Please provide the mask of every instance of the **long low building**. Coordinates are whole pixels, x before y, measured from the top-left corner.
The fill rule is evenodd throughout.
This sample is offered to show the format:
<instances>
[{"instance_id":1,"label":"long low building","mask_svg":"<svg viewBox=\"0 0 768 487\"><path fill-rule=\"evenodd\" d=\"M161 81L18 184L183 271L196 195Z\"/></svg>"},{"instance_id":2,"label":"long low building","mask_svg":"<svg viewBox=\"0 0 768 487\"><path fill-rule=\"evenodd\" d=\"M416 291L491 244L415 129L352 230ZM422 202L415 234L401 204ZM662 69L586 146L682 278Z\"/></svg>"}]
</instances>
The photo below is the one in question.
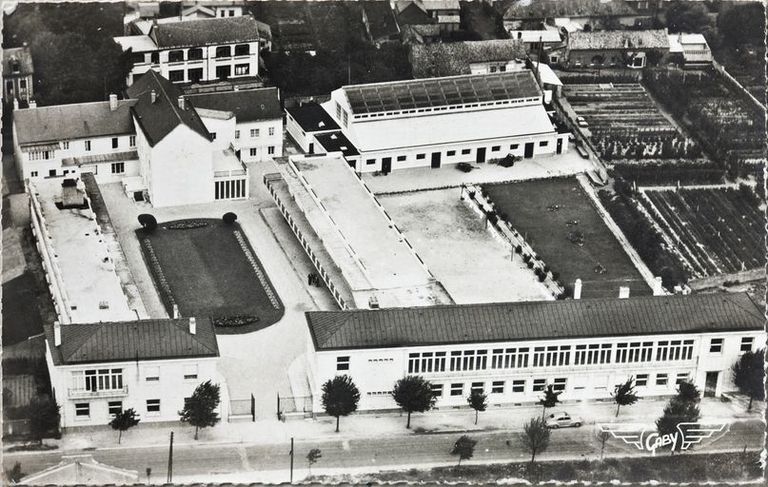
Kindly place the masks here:
<instances>
[{"instance_id":1,"label":"long low building","mask_svg":"<svg viewBox=\"0 0 768 487\"><path fill-rule=\"evenodd\" d=\"M432 383L438 407L466 406L471 390L484 390L493 406L537 401L548 384L562 392L561 400L608 399L615 386L634 376L640 397L670 395L681 381L693 381L708 397L734 390L730 370L741 354L761 347L765 340L763 311L744 293L511 303L456 305L397 309L306 312L311 340L308 347L309 380L312 390L314 412L322 412L321 385L338 374L349 374L361 392L359 411L397 409L391 394L395 381L407 375L421 375Z\"/></svg>"}]
</instances>

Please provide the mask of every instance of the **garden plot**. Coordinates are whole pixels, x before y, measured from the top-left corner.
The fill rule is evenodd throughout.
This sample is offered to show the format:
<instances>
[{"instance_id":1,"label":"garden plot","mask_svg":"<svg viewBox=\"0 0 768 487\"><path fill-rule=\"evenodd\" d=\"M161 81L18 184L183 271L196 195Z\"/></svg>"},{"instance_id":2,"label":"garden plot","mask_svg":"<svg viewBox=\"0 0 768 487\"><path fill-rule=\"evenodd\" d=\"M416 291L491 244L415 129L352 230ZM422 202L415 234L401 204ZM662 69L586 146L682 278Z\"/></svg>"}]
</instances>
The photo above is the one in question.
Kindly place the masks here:
<instances>
[{"instance_id":1,"label":"garden plot","mask_svg":"<svg viewBox=\"0 0 768 487\"><path fill-rule=\"evenodd\" d=\"M510 260L511 252L507 246L495 238L485 226L484 220L459 198L460 190L456 189L436 190L377 196L381 203L431 271L443 285L453 300L458 304L475 303L545 300L554 298L516 254L514 262Z\"/></svg>"},{"instance_id":2,"label":"garden plot","mask_svg":"<svg viewBox=\"0 0 768 487\"><path fill-rule=\"evenodd\" d=\"M604 83L600 84L566 84L565 95L577 114L587 121L592 141L603 159L607 161L620 160L698 159L703 154L700 147L696 142L682 134L674 124L662 113L646 91L639 83Z\"/></svg>"},{"instance_id":3,"label":"garden plot","mask_svg":"<svg viewBox=\"0 0 768 487\"><path fill-rule=\"evenodd\" d=\"M757 268L765 266L765 234L764 205L759 202L753 193L745 188L741 189L722 188L718 189L689 189L658 191L645 190L639 200L682 262L687 268L693 277L702 277Z\"/></svg>"},{"instance_id":4,"label":"garden plot","mask_svg":"<svg viewBox=\"0 0 768 487\"><path fill-rule=\"evenodd\" d=\"M629 287L631 295L650 295L651 290L621 245L605 224L589 198L575 179L567 178L482 186L484 191L495 205L497 213L511 224L525 239L543 261L565 286L567 296L572 295L574 281L578 278L582 279L583 286L582 298L617 297L621 286Z\"/></svg>"}]
</instances>

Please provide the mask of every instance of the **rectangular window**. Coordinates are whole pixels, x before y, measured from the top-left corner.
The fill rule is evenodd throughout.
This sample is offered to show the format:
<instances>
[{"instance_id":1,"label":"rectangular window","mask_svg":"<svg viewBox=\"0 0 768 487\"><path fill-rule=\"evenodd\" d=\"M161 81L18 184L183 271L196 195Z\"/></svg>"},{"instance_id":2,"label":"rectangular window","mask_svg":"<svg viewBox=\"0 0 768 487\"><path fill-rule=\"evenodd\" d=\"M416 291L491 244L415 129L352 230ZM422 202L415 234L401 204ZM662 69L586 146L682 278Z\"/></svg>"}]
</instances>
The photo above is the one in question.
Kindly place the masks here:
<instances>
[{"instance_id":1,"label":"rectangular window","mask_svg":"<svg viewBox=\"0 0 768 487\"><path fill-rule=\"evenodd\" d=\"M525 380L513 380L512 385L512 392L519 393L523 393L525 390Z\"/></svg>"},{"instance_id":2,"label":"rectangular window","mask_svg":"<svg viewBox=\"0 0 768 487\"><path fill-rule=\"evenodd\" d=\"M155 382L159 381L160 377L160 370L159 366L147 366L143 369L145 381L150 382Z\"/></svg>"},{"instance_id":3,"label":"rectangular window","mask_svg":"<svg viewBox=\"0 0 768 487\"><path fill-rule=\"evenodd\" d=\"M235 56L240 56L249 55L250 51L250 46L247 44L242 44L240 45L236 45L235 48Z\"/></svg>"},{"instance_id":4,"label":"rectangular window","mask_svg":"<svg viewBox=\"0 0 768 487\"><path fill-rule=\"evenodd\" d=\"M184 52L181 50L172 50L174 51L169 51L169 62L180 62L184 60Z\"/></svg>"},{"instance_id":5,"label":"rectangular window","mask_svg":"<svg viewBox=\"0 0 768 487\"><path fill-rule=\"evenodd\" d=\"M740 345L740 352L749 352L752 350L753 340L754 342L754 337L742 337Z\"/></svg>"},{"instance_id":6,"label":"rectangular window","mask_svg":"<svg viewBox=\"0 0 768 487\"><path fill-rule=\"evenodd\" d=\"M90 140L86 140L85 142L84 140L84 147L85 151L91 151L91 142Z\"/></svg>"},{"instance_id":7,"label":"rectangular window","mask_svg":"<svg viewBox=\"0 0 768 487\"><path fill-rule=\"evenodd\" d=\"M491 150L492 152L496 152L500 151L501 147L499 146L492 146Z\"/></svg>"},{"instance_id":8,"label":"rectangular window","mask_svg":"<svg viewBox=\"0 0 768 487\"><path fill-rule=\"evenodd\" d=\"M548 146L548 141L540 141L539 144L540 147L544 147Z\"/></svg>"},{"instance_id":9,"label":"rectangular window","mask_svg":"<svg viewBox=\"0 0 768 487\"><path fill-rule=\"evenodd\" d=\"M154 413L155 415L160 413L160 399L147 399L146 402L146 409L148 414L152 414Z\"/></svg>"},{"instance_id":10,"label":"rectangular window","mask_svg":"<svg viewBox=\"0 0 768 487\"><path fill-rule=\"evenodd\" d=\"M172 70L168 72L168 79L172 82L183 82L184 80L184 70Z\"/></svg>"},{"instance_id":11,"label":"rectangular window","mask_svg":"<svg viewBox=\"0 0 768 487\"><path fill-rule=\"evenodd\" d=\"M38 175L38 171L31 171L30 176L33 177L37 177Z\"/></svg>"},{"instance_id":12,"label":"rectangular window","mask_svg":"<svg viewBox=\"0 0 768 487\"><path fill-rule=\"evenodd\" d=\"M75 413L76 417L81 418L90 418L90 403L75 403Z\"/></svg>"},{"instance_id":13,"label":"rectangular window","mask_svg":"<svg viewBox=\"0 0 768 487\"><path fill-rule=\"evenodd\" d=\"M269 146L268 145L267 150L268 155L274 155L275 153L275 147L273 146Z\"/></svg>"},{"instance_id":14,"label":"rectangular window","mask_svg":"<svg viewBox=\"0 0 768 487\"><path fill-rule=\"evenodd\" d=\"M227 65L225 66L217 66L216 69L216 75L217 79L220 79L225 80L229 78L231 74L231 66Z\"/></svg>"},{"instance_id":15,"label":"rectangular window","mask_svg":"<svg viewBox=\"0 0 768 487\"><path fill-rule=\"evenodd\" d=\"M533 382L533 392L539 392L544 390L546 386L546 379L534 379Z\"/></svg>"},{"instance_id":16,"label":"rectangular window","mask_svg":"<svg viewBox=\"0 0 768 487\"><path fill-rule=\"evenodd\" d=\"M652 360L652 356L653 342L643 342L640 355L640 362L648 362Z\"/></svg>"},{"instance_id":17,"label":"rectangular window","mask_svg":"<svg viewBox=\"0 0 768 487\"><path fill-rule=\"evenodd\" d=\"M628 343L617 343L616 362L619 363L626 363L628 356L628 349L627 351Z\"/></svg>"},{"instance_id":18,"label":"rectangular window","mask_svg":"<svg viewBox=\"0 0 768 487\"><path fill-rule=\"evenodd\" d=\"M467 155L471 153L471 149L462 149L461 154L463 155Z\"/></svg>"},{"instance_id":19,"label":"rectangular window","mask_svg":"<svg viewBox=\"0 0 768 487\"><path fill-rule=\"evenodd\" d=\"M678 373L676 377L676 385L680 385L681 383L686 382L689 380L689 373Z\"/></svg>"},{"instance_id":20,"label":"rectangular window","mask_svg":"<svg viewBox=\"0 0 768 487\"><path fill-rule=\"evenodd\" d=\"M519 148L519 144L511 144L510 147L511 150L515 150Z\"/></svg>"},{"instance_id":21,"label":"rectangular window","mask_svg":"<svg viewBox=\"0 0 768 487\"><path fill-rule=\"evenodd\" d=\"M366 161L366 165L374 165L376 163L376 159L367 159Z\"/></svg>"},{"instance_id":22,"label":"rectangular window","mask_svg":"<svg viewBox=\"0 0 768 487\"><path fill-rule=\"evenodd\" d=\"M188 70L188 77L189 81L193 83L197 83L201 81L203 77L203 69L201 68L193 68Z\"/></svg>"},{"instance_id":23,"label":"rectangular window","mask_svg":"<svg viewBox=\"0 0 768 487\"><path fill-rule=\"evenodd\" d=\"M491 393L494 394L503 394L504 392L504 388L505 382L503 381L494 381L492 382Z\"/></svg>"},{"instance_id":24,"label":"rectangular window","mask_svg":"<svg viewBox=\"0 0 768 487\"><path fill-rule=\"evenodd\" d=\"M346 110L342 110L342 122L345 127L349 126L348 125L348 112L347 114Z\"/></svg>"},{"instance_id":25,"label":"rectangular window","mask_svg":"<svg viewBox=\"0 0 768 487\"><path fill-rule=\"evenodd\" d=\"M66 150L69 149L69 141L64 141L60 144L62 145L62 149Z\"/></svg>"},{"instance_id":26,"label":"rectangular window","mask_svg":"<svg viewBox=\"0 0 768 487\"><path fill-rule=\"evenodd\" d=\"M259 137L260 133L260 129L256 128L257 129L250 129L250 136L251 138L255 138Z\"/></svg>"},{"instance_id":27,"label":"rectangular window","mask_svg":"<svg viewBox=\"0 0 768 487\"><path fill-rule=\"evenodd\" d=\"M401 155L403 156L397 156L397 161L400 162L406 161L407 157L408 156Z\"/></svg>"},{"instance_id":28,"label":"rectangular window","mask_svg":"<svg viewBox=\"0 0 768 487\"><path fill-rule=\"evenodd\" d=\"M452 384L451 385L451 390L450 395L453 396L461 396L463 393L463 384L461 383L454 383Z\"/></svg>"},{"instance_id":29,"label":"rectangular window","mask_svg":"<svg viewBox=\"0 0 768 487\"><path fill-rule=\"evenodd\" d=\"M647 386L648 378L648 374L637 374L636 379L636 386L639 387L643 387Z\"/></svg>"},{"instance_id":30,"label":"rectangular window","mask_svg":"<svg viewBox=\"0 0 768 487\"><path fill-rule=\"evenodd\" d=\"M567 378L555 378L554 381L553 386L553 390L556 391L564 391L566 387L567 382Z\"/></svg>"},{"instance_id":31,"label":"rectangular window","mask_svg":"<svg viewBox=\"0 0 768 487\"><path fill-rule=\"evenodd\" d=\"M338 371L342 371L349 370L350 358L349 356L338 356L337 359L336 370Z\"/></svg>"},{"instance_id":32,"label":"rectangular window","mask_svg":"<svg viewBox=\"0 0 768 487\"><path fill-rule=\"evenodd\" d=\"M417 160L421 160L425 159L425 154L423 153L419 153L421 154L417 154L416 157Z\"/></svg>"},{"instance_id":33,"label":"rectangular window","mask_svg":"<svg viewBox=\"0 0 768 487\"><path fill-rule=\"evenodd\" d=\"M257 155L257 148L250 148L249 153L251 157L256 157Z\"/></svg>"},{"instance_id":34,"label":"rectangular window","mask_svg":"<svg viewBox=\"0 0 768 487\"><path fill-rule=\"evenodd\" d=\"M722 351L723 342L723 338L712 338L710 341L710 348L709 352L712 353L721 353Z\"/></svg>"},{"instance_id":35,"label":"rectangular window","mask_svg":"<svg viewBox=\"0 0 768 487\"><path fill-rule=\"evenodd\" d=\"M49 172L49 176L51 177L55 177L57 174L57 170L55 169L50 169Z\"/></svg>"},{"instance_id":36,"label":"rectangular window","mask_svg":"<svg viewBox=\"0 0 768 487\"><path fill-rule=\"evenodd\" d=\"M431 390L434 397L442 397L443 393L443 384L436 384L432 383L431 386Z\"/></svg>"},{"instance_id":37,"label":"rectangular window","mask_svg":"<svg viewBox=\"0 0 768 487\"><path fill-rule=\"evenodd\" d=\"M227 57L231 57L231 50L230 46L221 46L217 47L215 52L217 58Z\"/></svg>"},{"instance_id":38,"label":"rectangular window","mask_svg":"<svg viewBox=\"0 0 768 487\"><path fill-rule=\"evenodd\" d=\"M235 65L234 72L234 74L240 76L249 74L249 64L237 64L239 65Z\"/></svg>"},{"instance_id":39,"label":"rectangular window","mask_svg":"<svg viewBox=\"0 0 768 487\"><path fill-rule=\"evenodd\" d=\"M135 135L131 135L130 137L129 135L129 146L132 147L136 147L136 137Z\"/></svg>"},{"instance_id":40,"label":"rectangular window","mask_svg":"<svg viewBox=\"0 0 768 487\"><path fill-rule=\"evenodd\" d=\"M114 174L123 174L125 171L125 163L123 162L119 162L115 163L111 163L111 173Z\"/></svg>"},{"instance_id":41,"label":"rectangular window","mask_svg":"<svg viewBox=\"0 0 768 487\"><path fill-rule=\"evenodd\" d=\"M340 120L341 118L341 114L342 110L341 105L337 102L335 102L335 108L336 118Z\"/></svg>"},{"instance_id":42,"label":"rectangular window","mask_svg":"<svg viewBox=\"0 0 768 487\"><path fill-rule=\"evenodd\" d=\"M668 382L668 377L666 373L660 373L656 375L656 385L659 386L666 386Z\"/></svg>"},{"instance_id":43,"label":"rectangular window","mask_svg":"<svg viewBox=\"0 0 768 487\"><path fill-rule=\"evenodd\" d=\"M474 382L471 384L471 388L470 392L476 392L483 393L484 391L484 383L482 382Z\"/></svg>"},{"instance_id":44,"label":"rectangular window","mask_svg":"<svg viewBox=\"0 0 768 487\"><path fill-rule=\"evenodd\" d=\"M450 150L452 151L447 151L446 155L450 157L450 156L454 156L456 155L456 151L454 150Z\"/></svg>"},{"instance_id":45,"label":"rectangular window","mask_svg":"<svg viewBox=\"0 0 768 487\"><path fill-rule=\"evenodd\" d=\"M239 139L240 137L240 130L235 130L235 133L234 137L235 139Z\"/></svg>"},{"instance_id":46,"label":"rectangular window","mask_svg":"<svg viewBox=\"0 0 768 487\"><path fill-rule=\"evenodd\" d=\"M122 401L109 401L108 404L108 414L110 415L114 415L118 414L122 412Z\"/></svg>"},{"instance_id":47,"label":"rectangular window","mask_svg":"<svg viewBox=\"0 0 768 487\"><path fill-rule=\"evenodd\" d=\"M190 380L197 379L198 377L198 365L196 364L192 364L188 365L184 365L184 379L186 380Z\"/></svg>"},{"instance_id":48,"label":"rectangular window","mask_svg":"<svg viewBox=\"0 0 768 487\"><path fill-rule=\"evenodd\" d=\"M268 130L268 135L270 136L274 136L275 134L275 127L269 127Z\"/></svg>"}]
</instances>

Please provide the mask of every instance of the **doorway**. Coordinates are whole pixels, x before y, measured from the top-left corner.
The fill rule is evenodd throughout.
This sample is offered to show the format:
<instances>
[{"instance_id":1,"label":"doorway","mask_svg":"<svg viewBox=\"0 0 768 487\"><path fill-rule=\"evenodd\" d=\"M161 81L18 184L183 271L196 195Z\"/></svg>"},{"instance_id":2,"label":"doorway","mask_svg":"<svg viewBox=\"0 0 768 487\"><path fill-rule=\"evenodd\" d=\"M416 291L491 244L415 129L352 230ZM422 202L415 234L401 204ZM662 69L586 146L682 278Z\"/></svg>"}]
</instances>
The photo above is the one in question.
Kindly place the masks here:
<instances>
[{"instance_id":1,"label":"doorway","mask_svg":"<svg viewBox=\"0 0 768 487\"><path fill-rule=\"evenodd\" d=\"M558 138L557 140L556 151L557 154L561 154L562 152L563 140L562 138Z\"/></svg>"},{"instance_id":2,"label":"doorway","mask_svg":"<svg viewBox=\"0 0 768 487\"><path fill-rule=\"evenodd\" d=\"M441 165L441 153L439 152L433 152L431 156L431 167L434 168L439 168Z\"/></svg>"},{"instance_id":3,"label":"doorway","mask_svg":"<svg viewBox=\"0 0 768 487\"><path fill-rule=\"evenodd\" d=\"M706 372L705 386L704 397L715 397L717 389L717 385L719 376L718 370L713 372Z\"/></svg>"},{"instance_id":4,"label":"doorway","mask_svg":"<svg viewBox=\"0 0 768 487\"><path fill-rule=\"evenodd\" d=\"M314 143L310 143L309 145L308 152L310 154L314 154Z\"/></svg>"},{"instance_id":5,"label":"doorway","mask_svg":"<svg viewBox=\"0 0 768 487\"><path fill-rule=\"evenodd\" d=\"M386 157L382 159L382 168L381 170L384 175L388 174L391 172L392 162L392 158L390 157ZM434 166L434 156L433 158L433 168Z\"/></svg>"},{"instance_id":6,"label":"doorway","mask_svg":"<svg viewBox=\"0 0 768 487\"><path fill-rule=\"evenodd\" d=\"M484 148L479 148L477 149L476 158L476 162L479 163L484 163L486 159L485 160L486 154L486 148L482 147Z\"/></svg>"},{"instance_id":7,"label":"doorway","mask_svg":"<svg viewBox=\"0 0 768 487\"><path fill-rule=\"evenodd\" d=\"M524 151L524 157L527 158L532 158L534 153L534 143L530 142L525 144Z\"/></svg>"}]
</instances>

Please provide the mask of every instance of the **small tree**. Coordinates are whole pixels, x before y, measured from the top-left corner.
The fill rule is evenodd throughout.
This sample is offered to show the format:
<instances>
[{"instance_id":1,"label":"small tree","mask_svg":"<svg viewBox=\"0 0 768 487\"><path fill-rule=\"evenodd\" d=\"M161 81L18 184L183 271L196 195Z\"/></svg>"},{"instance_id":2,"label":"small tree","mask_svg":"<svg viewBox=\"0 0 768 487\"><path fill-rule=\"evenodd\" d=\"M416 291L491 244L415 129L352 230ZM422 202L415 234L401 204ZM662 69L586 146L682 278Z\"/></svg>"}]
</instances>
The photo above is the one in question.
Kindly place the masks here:
<instances>
[{"instance_id":1,"label":"small tree","mask_svg":"<svg viewBox=\"0 0 768 487\"><path fill-rule=\"evenodd\" d=\"M195 432L194 439L197 440L199 429L216 425L221 419L215 411L220 402L220 386L209 380L198 385L190 398L186 401L183 409L178 413L182 422L186 422L195 427Z\"/></svg>"},{"instance_id":2,"label":"small tree","mask_svg":"<svg viewBox=\"0 0 768 487\"><path fill-rule=\"evenodd\" d=\"M27 408L29 415L29 424L31 433L35 440L41 443L44 436L52 430L57 430L59 426L60 416L60 406L52 399L47 397L33 399Z\"/></svg>"},{"instance_id":3,"label":"small tree","mask_svg":"<svg viewBox=\"0 0 768 487\"><path fill-rule=\"evenodd\" d=\"M140 214L138 217L138 221L140 225L144 228L144 230L151 233L156 229L157 225L157 220L153 215L149 214Z\"/></svg>"},{"instance_id":4,"label":"small tree","mask_svg":"<svg viewBox=\"0 0 768 487\"><path fill-rule=\"evenodd\" d=\"M471 408L475 410L475 425L478 421L478 416L479 412L487 410L487 395L482 392L483 391L477 389L473 389L467 399L467 401Z\"/></svg>"},{"instance_id":5,"label":"small tree","mask_svg":"<svg viewBox=\"0 0 768 487\"><path fill-rule=\"evenodd\" d=\"M232 212L228 212L223 215L222 219L226 224L230 225L234 224L237 219L237 215Z\"/></svg>"},{"instance_id":6,"label":"small tree","mask_svg":"<svg viewBox=\"0 0 768 487\"><path fill-rule=\"evenodd\" d=\"M657 431L660 436L674 434L680 431L680 428L687 429L687 427L678 426L682 423L696 423L700 417L700 411L698 405L700 398L697 388L691 382L682 382L678 388L678 394L669 400L663 411L662 415L656 422ZM674 444L670 446L671 454L681 449L682 443L678 435Z\"/></svg>"},{"instance_id":7,"label":"small tree","mask_svg":"<svg viewBox=\"0 0 768 487\"><path fill-rule=\"evenodd\" d=\"M745 352L732 367L732 373L733 381L739 391L749 397L749 401L747 411L750 411L754 400L763 401L765 398L764 379L765 375L764 366L764 348L754 352Z\"/></svg>"},{"instance_id":8,"label":"small tree","mask_svg":"<svg viewBox=\"0 0 768 487\"><path fill-rule=\"evenodd\" d=\"M545 451L549 445L550 435L550 431L543 418L533 418L524 425L524 429L521 437L525 450L531 454L531 464L534 464L536 455Z\"/></svg>"},{"instance_id":9,"label":"small tree","mask_svg":"<svg viewBox=\"0 0 768 487\"><path fill-rule=\"evenodd\" d=\"M616 404L617 404L616 417L618 417L621 406L626 406L631 405L637 402L638 398L637 394L635 392L634 378L630 376L626 382L621 384L617 384L613 393L612 396Z\"/></svg>"},{"instance_id":10,"label":"small tree","mask_svg":"<svg viewBox=\"0 0 768 487\"><path fill-rule=\"evenodd\" d=\"M457 466L460 466L462 460L467 460L472 458L477 441L463 434L455 443L451 452L451 455L457 455L459 459Z\"/></svg>"},{"instance_id":11,"label":"small tree","mask_svg":"<svg viewBox=\"0 0 768 487\"><path fill-rule=\"evenodd\" d=\"M420 376L410 375L398 380L394 385L392 395L395 401L403 410L407 412L407 423L406 428L410 428L411 412L424 412L433 408L436 400L436 398L431 388L431 383Z\"/></svg>"},{"instance_id":12,"label":"small tree","mask_svg":"<svg viewBox=\"0 0 768 487\"><path fill-rule=\"evenodd\" d=\"M323 393L321 399L324 409L327 414L336 418L336 432L339 432L339 420L341 416L346 416L357 410L357 408L360 398L360 394L356 386L349 375L339 375L323 384L322 389Z\"/></svg>"},{"instance_id":13,"label":"small tree","mask_svg":"<svg viewBox=\"0 0 768 487\"><path fill-rule=\"evenodd\" d=\"M15 462L13 466L10 470L6 470L6 476L8 480L12 483L18 483L26 474L22 472L22 468L20 462Z\"/></svg>"},{"instance_id":14,"label":"small tree","mask_svg":"<svg viewBox=\"0 0 768 487\"><path fill-rule=\"evenodd\" d=\"M611 434L609 431L600 431L599 435L598 433L598 438L600 442L600 460L602 461L604 457L605 446L608 439L610 438Z\"/></svg>"},{"instance_id":15,"label":"small tree","mask_svg":"<svg viewBox=\"0 0 768 487\"><path fill-rule=\"evenodd\" d=\"M311 469L312 465L316 463L322 456L321 450L317 448L312 448L308 453L306 457L308 464L309 475L311 475Z\"/></svg>"},{"instance_id":16,"label":"small tree","mask_svg":"<svg viewBox=\"0 0 768 487\"><path fill-rule=\"evenodd\" d=\"M135 426L140 422L138 416L133 408L129 408L116 414L109 423L113 430L117 430L119 432L118 441L119 445L121 442L122 433Z\"/></svg>"},{"instance_id":17,"label":"small tree","mask_svg":"<svg viewBox=\"0 0 768 487\"><path fill-rule=\"evenodd\" d=\"M553 385L547 385L543 392L543 397L539 400L539 404L543 406L542 419L545 415L546 409L554 407L559 403L559 396L564 391L554 391Z\"/></svg>"}]
</instances>

